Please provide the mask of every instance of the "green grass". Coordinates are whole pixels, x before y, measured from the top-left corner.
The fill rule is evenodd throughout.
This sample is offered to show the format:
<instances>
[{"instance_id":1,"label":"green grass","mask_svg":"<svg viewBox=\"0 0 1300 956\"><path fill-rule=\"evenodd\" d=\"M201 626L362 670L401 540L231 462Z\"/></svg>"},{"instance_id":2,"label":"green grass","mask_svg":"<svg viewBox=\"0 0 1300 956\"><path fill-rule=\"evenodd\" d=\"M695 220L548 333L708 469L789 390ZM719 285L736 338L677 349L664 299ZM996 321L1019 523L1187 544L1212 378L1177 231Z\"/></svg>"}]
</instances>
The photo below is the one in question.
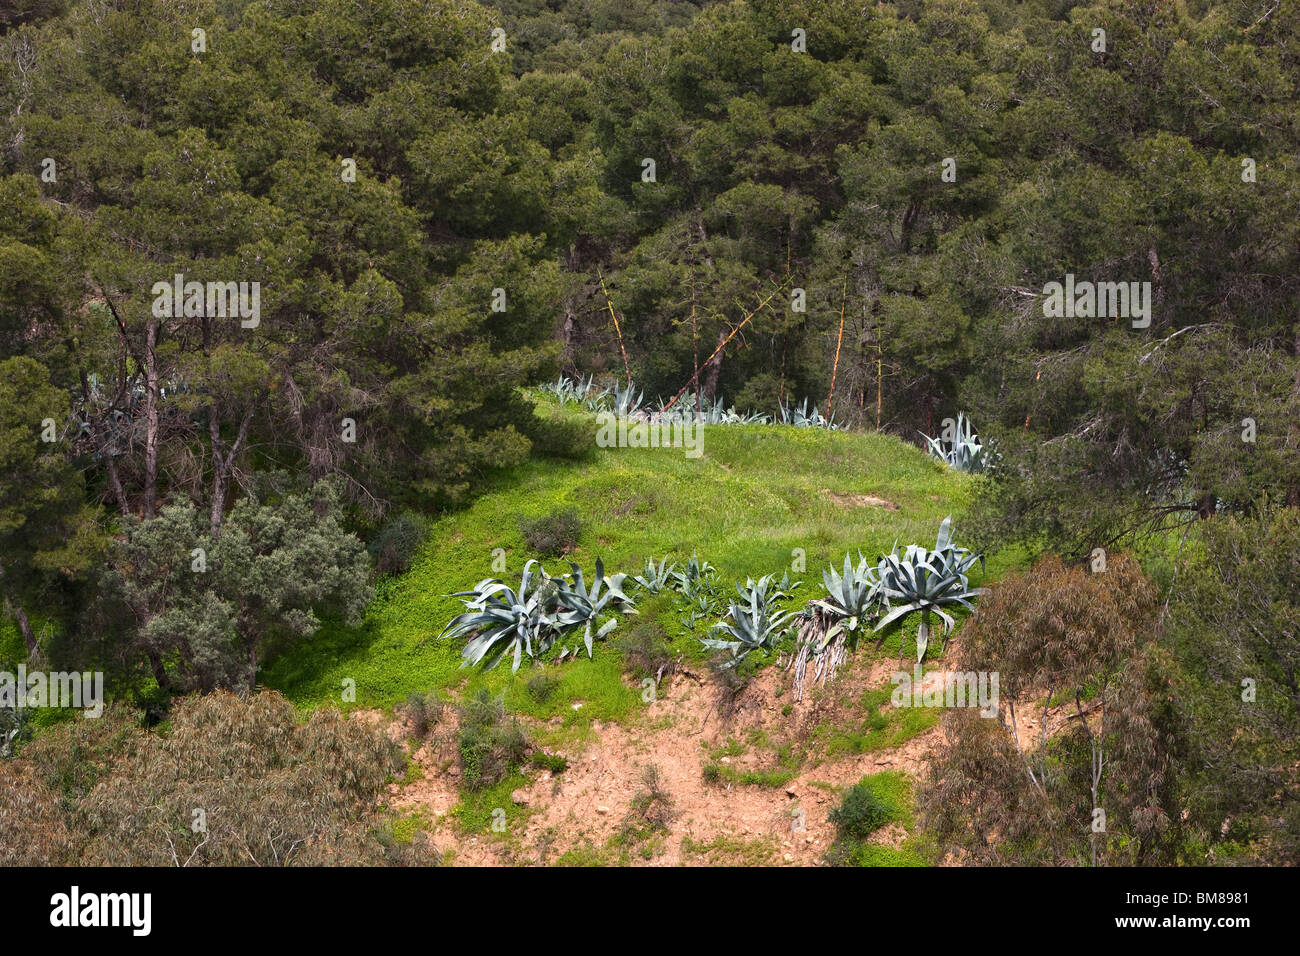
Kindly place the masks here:
<instances>
[{"instance_id":1,"label":"green grass","mask_svg":"<svg viewBox=\"0 0 1300 956\"><path fill-rule=\"evenodd\" d=\"M857 723L845 724L822 723L809 736L809 751L831 757L853 754L862 754L896 747L936 725L942 716L943 709L936 707L893 707L889 702L896 686L892 683L865 692L858 701L857 709L864 715ZM910 671L909 662L905 661L900 670ZM927 671L934 669L934 664Z\"/></svg>"},{"instance_id":2,"label":"green grass","mask_svg":"<svg viewBox=\"0 0 1300 956\"><path fill-rule=\"evenodd\" d=\"M773 838L759 838L748 840L732 835L720 835L708 842L696 841L688 834L682 838L681 851L684 857L693 856L712 866L754 866L771 865L777 858L777 846Z\"/></svg>"},{"instance_id":3,"label":"green grass","mask_svg":"<svg viewBox=\"0 0 1300 956\"><path fill-rule=\"evenodd\" d=\"M458 599L445 596L493 575L493 549L505 549L507 569L501 577L515 579L530 556L519 531L519 521L575 506L584 518L578 549L569 556L589 573L598 555L609 571L639 572L647 555L683 560L695 552L718 568L721 586L730 593L733 581L790 568L795 548L804 551L806 566L791 576L808 582L795 596L798 604L820 594L821 569L852 551L874 556L896 543L931 543L944 516L953 513L959 539L972 481L933 462L921 451L892 437L776 426L725 426L704 429L702 458L687 459L680 449L596 449L589 460L574 463L530 462L492 478L481 496L465 510L431 521L426 541L408 574L387 582L358 629L327 621L312 640L265 666L260 679L304 708L340 701L345 678L356 681L357 707L391 707L413 692L444 688L504 690L510 710L542 719L560 716L569 722L626 719L643 706L638 690L623 681L621 664L608 644L596 646L595 657L554 667L560 685L542 702L524 691L529 664L513 680L507 664L487 673L460 669L460 643L435 640L448 621L463 609ZM678 648L698 657L699 642L683 634L670 599L646 601L643 613L659 620ZM900 510L836 505L822 489L843 495L872 494L897 503ZM547 562L556 573L568 569L562 561Z\"/></svg>"},{"instance_id":4,"label":"green grass","mask_svg":"<svg viewBox=\"0 0 1300 956\"><path fill-rule=\"evenodd\" d=\"M927 866L928 862L918 841L909 836L899 848L841 836L828 854L828 858L840 865L864 867ZM910 833L915 824L913 784L908 774L898 771L884 771L863 777L856 786L870 793L888 811L880 826L897 823Z\"/></svg>"}]
</instances>

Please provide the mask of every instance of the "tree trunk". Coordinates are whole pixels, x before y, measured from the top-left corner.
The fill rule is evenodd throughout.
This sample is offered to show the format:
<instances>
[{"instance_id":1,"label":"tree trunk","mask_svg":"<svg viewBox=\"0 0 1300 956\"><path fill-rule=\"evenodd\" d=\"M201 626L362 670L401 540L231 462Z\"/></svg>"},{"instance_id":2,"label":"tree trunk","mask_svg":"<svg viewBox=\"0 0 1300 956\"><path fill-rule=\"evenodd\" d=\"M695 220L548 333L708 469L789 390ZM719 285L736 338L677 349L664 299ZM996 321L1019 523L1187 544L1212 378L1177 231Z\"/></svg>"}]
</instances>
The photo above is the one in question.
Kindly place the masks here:
<instances>
[{"instance_id":1,"label":"tree trunk","mask_svg":"<svg viewBox=\"0 0 1300 956\"><path fill-rule=\"evenodd\" d=\"M224 518L225 501L229 488L229 477L233 467L235 458L245 440L255 405L250 404L241 420L236 438L227 451L225 444L220 437L220 420L219 407L214 398L209 413L209 429L211 453L213 465L213 498L210 511L210 529L213 539L219 537Z\"/></svg>"},{"instance_id":2,"label":"tree trunk","mask_svg":"<svg viewBox=\"0 0 1300 956\"><path fill-rule=\"evenodd\" d=\"M719 348L713 359L709 362L708 369L706 373L705 392L711 399L716 399L722 361L723 351ZM720 347L726 340L726 334L723 330L719 332L717 345Z\"/></svg>"},{"instance_id":3,"label":"tree trunk","mask_svg":"<svg viewBox=\"0 0 1300 956\"><path fill-rule=\"evenodd\" d=\"M161 689L170 692L175 689L173 683L167 674L161 659L155 650L148 648L146 654L151 670L156 682Z\"/></svg>"},{"instance_id":4,"label":"tree trunk","mask_svg":"<svg viewBox=\"0 0 1300 956\"><path fill-rule=\"evenodd\" d=\"M35 660L39 654L39 646L24 609L15 602L11 608L25 643L29 660Z\"/></svg>"},{"instance_id":5,"label":"tree trunk","mask_svg":"<svg viewBox=\"0 0 1300 956\"><path fill-rule=\"evenodd\" d=\"M156 512L157 490L156 486L159 419L158 400L158 374L156 354L158 322L151 318L147 324L145 359L146 363L146 442L143 513L146 518L152 518Z\"/></svg>"},{"instance_id":6,"label":"tree trunk","mask_svg":"<svg viewBox=\"0 0 1300 956\"><path fill-rule=\"evenodd\" d=\"M122 485L113 456L105 447L103 456L110 489L118 504L121 513L123 517L129 516L130 512L125 491Z\"/></svg>"},{"instance_id":7,"label":"tree trunk","mask_svg":"<svg viewBox=\"0 0 1300 956\"><path fill-rule=\"evenodd\" d=\"M1293 357L1296 363L1293 392L1293 403L1288 430L1287 446L1294 456L1297 441L1296 434L1297 429L1295 416L1300 409L1300 326L1298 324L1293 341ZM1286 504L1290 507L1300 508L1300 469L1292 468L1286 489Z\"/></svg>"}]
</instances>

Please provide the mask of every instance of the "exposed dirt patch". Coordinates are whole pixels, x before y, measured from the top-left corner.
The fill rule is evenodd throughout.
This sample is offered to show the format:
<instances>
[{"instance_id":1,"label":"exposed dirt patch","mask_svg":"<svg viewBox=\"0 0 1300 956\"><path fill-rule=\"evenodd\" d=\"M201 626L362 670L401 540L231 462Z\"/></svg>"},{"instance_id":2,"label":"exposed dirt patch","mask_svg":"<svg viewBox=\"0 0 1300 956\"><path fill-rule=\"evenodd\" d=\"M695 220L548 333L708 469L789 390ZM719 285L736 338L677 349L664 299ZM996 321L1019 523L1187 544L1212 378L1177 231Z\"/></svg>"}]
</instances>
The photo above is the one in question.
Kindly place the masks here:
<instances>
[{"instance_id":1,"label":"exposed dirt patch","mask_svg":"<svg viewBox=\"0 0 1300 956\"><path fill-rule=\"evenodd\" d=\"M899 506L895 503L877 496L866 494L839 494L823 488L820 492L825 495L838 506L845 508L879 507L889 511L899 511Z\"/></svg>"},{"instance_id":2,"label":"exposed dirt patch","mask_svg":"<svg viewBox=\"0 0 1300 956\"><path fill-rule=\"evenodd\" d=\"M808 751L807 740L817 726L857 723L867 716L859 701L865 691L886 685L898 662L861 653L843 668L833 685L810 688L802 702L791 701L788 673L776 666L766 668L743 690L729 719L719 715L718 686L709 674L683 670L664 680L654 701L628 724L592 724L588 743L555 748L570 760L563 772L533 771L529 784L511 797L530 812L506 834L463 834L448 814L460 799L454 712L449 709L413 755L423 778L391 787L392 806L400 812L420 811L430 821L433 841L440 850L453 850L456 865L548 864L570 849L612 863L637 865L728 864L818 865L836 836L827 814L839 803L839 792L871 773L899 769L918 779L938 738L936 726L894 748L832 757ZM637 798L646 792L645 767L654 764L669 808L666 829L652 832L637 809ZM897 846L907 835L902 826L883 829L874 839ZM403 739L407 731L402 720L393 720L395 739ZM706 766L714 767L715 780L706 781ZM628 828L641 832L627 839Z\"/></svg>"}]
</instances>

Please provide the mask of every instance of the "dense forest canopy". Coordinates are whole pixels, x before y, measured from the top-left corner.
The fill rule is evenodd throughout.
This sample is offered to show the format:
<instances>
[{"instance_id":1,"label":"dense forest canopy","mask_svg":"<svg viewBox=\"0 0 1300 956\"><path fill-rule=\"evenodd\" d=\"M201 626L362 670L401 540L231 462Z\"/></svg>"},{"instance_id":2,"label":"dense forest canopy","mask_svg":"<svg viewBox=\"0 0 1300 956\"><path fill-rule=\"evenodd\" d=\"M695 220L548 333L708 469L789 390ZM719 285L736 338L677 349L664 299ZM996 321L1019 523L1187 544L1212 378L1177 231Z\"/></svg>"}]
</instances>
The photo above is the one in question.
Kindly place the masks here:
<instances>
[{"instance_id":1,"label":"dense forest canopy","mask_svg":"<svg viewBox=\"0 0 1300 956\"><path fill-rule=\"evenodd\" d=\"M806 399L856 429L879 429L915 443L964 411L1000 452L967 531L983 549L1021 546L1079 561L1096 548L1165 548L1199 525L1221 523L1211 538L1191 537L1193 593L1174 615L1196 684L1225 666L1209 635L1232 560L1257 535L1284 556L1259 586L1291 628L1299 538L1279 507L1300 508L1300 5L1259 0L902 0L479 0L17 0L0 7L0 594L33 654L108 667L140 698L255 684L261 659L312 634L322 614L358 619L371 595L363 544L401 512L442 513L463 506L492 475L535 456L580 457L591 437L538 414L521 389L566 374L625 380L667 400L685 388L760 412ZM1255 648L1291 701L1300 701L1292 648ZM1099 306L1090 291L1116 282L1134 312ZM1274 715L1275 739L1295 742L1296 707ZM1089 295L1052 303L1053 282ZM1228 718L1192 708L1222 735ZM226 570L196 578L194 560ZM1297 833L1295 815L1267 826Z\"/></svg>"}]
</instances>

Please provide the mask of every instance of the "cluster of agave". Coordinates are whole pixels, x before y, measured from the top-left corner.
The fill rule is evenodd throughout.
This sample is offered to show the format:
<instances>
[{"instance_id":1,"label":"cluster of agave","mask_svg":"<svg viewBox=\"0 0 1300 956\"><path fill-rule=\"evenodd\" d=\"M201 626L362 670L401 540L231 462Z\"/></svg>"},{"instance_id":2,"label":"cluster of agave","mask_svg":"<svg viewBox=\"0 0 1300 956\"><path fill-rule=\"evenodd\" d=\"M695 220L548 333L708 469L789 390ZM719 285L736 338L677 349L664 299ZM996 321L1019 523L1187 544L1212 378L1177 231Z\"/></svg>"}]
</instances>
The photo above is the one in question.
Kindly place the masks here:
<instances>
[{"instance_id":1,"label":"cluster of agave","mask_svg":"<svg viewBox=\"0 0 1300 956\"><path fill-rule=\"evenodd\" d=\"M811 602L810 608L804 612L799 649L795 659L796 698L801 695L803 669L809 659L818 661L817 676L824 680L834 674L846 651L854 648L865 624L874 621L873 632L878 632L913 613L921 613L917 637L917 662L923 661L929 644L931 615L939 617L945 634L950 633L956 622L944 606L959 605L973 611L969 600L985 591L969 587L969 571L977 562L983 567L983 557L953 544L951 516L942 521L933 550L911 544L901 553L896 546L873 566L859 553L856 567L846 554L842 574L830 569L822 575L828 597Z\"/></svg>"},{"instance_id":2,"label":"cluster of agave","mask_svg":"<svg viewBox=\"0 0 1300 956\"><path fill-rule=\"evenodd\" d=\"M583 404L593 392L595 385L593 376L575 380L562 375L553 383L549 383L541 386L540 390L553 396L561 404Z\"/></svg>"},{"instance_id":3,"label":"cluster of agave","mask_svg":"<svg viewBox=\"0 0 1300 956\"><path fill-rule=\"evenodd\" d=\"M552 396L562 404L580 405L593 412L612 411L625 418L643 415L662 421L690 419L705 425L770 424L775 417L752 411L739 411L734 405L728 406L723 398L711 399L703 395L697 400L695 394L689 394L668 410L662 397L654 407L646 404L643 390L638 390L630 380L622 387L615 381L613 388L597 386L592 375L575 380L563 375L555 382L540 386L542 391ZM841 428L827 420L806 400L798 409L782 408L782 419L788 424L834 428Z\"/></svg>"},{"instance_id":4,"label":"cluster of agave","mask_svg":"<svg viewBox=\"0 0 1300 956\"><path fill-rule=\"evenodd\" d=\"M590 658L594 640L604 638L617 624L617 617L609 616L602 624L600 619L616 610L636 614L633 600L623 591L624 573L606 577L601 559L595 562L595 576L589 589L579 566L571 564L572 574L552 578L534 558L525 565L519 587L513 588L498 579L483 579L472 590L451 595L465 599L466 612L454 618L439 636L440 640L473 634L462 651L462 667L483 663L487 669L496 666L508 653L513 657L512 670L517 671L525 654L537 660L581 628L583 642ZM578 655L579 644L564 644L558 659Z\"/></svg>"},{"instance_id":5,"label":"cluster of agave","mask_svg":"<svg viewBox=\"0 0 1300 956\"><path fill-rule=\"evenodd\" d=\"M621 390L616 383L613 388L598 386L592 374L584 378L574 379L561 375L555 382L542 385L540 390L554 397L561 405L570 404L579 405L592 412L626 409L622 414L631 414L638 410L642 400L633 389L631 382Z\"/></svg>"},{"instance_id":6,"label":"cluster of agave","mask_svg":"<svg viewBox=\"0 0 1300 956\"><path fill-rule=\"evenodd\" d=\"M731 601L725 618L709 631L714 636L699 639L705 646L713 649L730 651L731 656L722 666L735 668L749 653L760 650L771 651L784 634L792 627L796 617L796 612L780 610L780 606L800 584L791 582L787 571L780 582L774 585L775 575L769 574L756 581L749 578L744 586L736 585L740 601Z\"/></svg>"},{"instance_id":7,"label":"cluster of agave","mask_svg":"<svg viewBox=\"0 0 1300 956\"><path fill-rule=\"evenodd\" d=\"M698 403L695 395L691 394L669 410L665 410L661 399L659 406L660 410L655 416L661 419L673 419L693 420L705 425L758 424L769 424L770 416L751 411L741 412L734 406L728 407L722 397L712 401L708 396L700 396Z\"/></svg>"},{"instance_id":8,"label":"cluster of agave","mask_svg":"<svg viewBox=\"0 0 1300 956\"><path fill-rule=\"evenodd\" d=\"M670 564L666 556L657 565L652 557L647 559L644 572L633 579L636 583L652 595L671 590L679 594L679 602L682 613L679 618L685 630L694 631L701 620L715 616L720 608L716 569L706 561L702 561L694 554L690 560L679 567L676 563Z\"/></svg>"},{"instance_id":9,"label":"cluster of agave","mask_svg":"<svg viewBox=\"0 0 1300 956\"><path fill-rule=\"evenodd\" d=\"M746 579L744 587L736 584L736 591L741 601L728 601L727 615L710 629L711 637L701 637L700 643L715 650L729 650L731 656L722 666L735 667L755 650L773 650L783 634L791 629L797 616L793 611L780 610L780 606L801 583L790 583L789 571L774 588L775 574L764 575L756 581L752 578Z\"/></svg>"},{"instance_id":10,"label":"cluster of agave","mask_svg":"<svg viewBox=\"0 0 1300 956\"><path fill-rule=\"evenodd\" d=\"M991 469L998 456L989 443L981 442L970 421L959 411L951 441L945 445L943 437L936 438L920 433L927 443L927 449L930 455L942 461L955 470L967 473L982 473Z\"/></svg>"},{"instance_id":11,"label":"cluster of agave","mask_svg":"<svg viewBox=\"0 0 1300 956\"><path fill-rule=\"evenodd\" d=\"M845 430L848 426L835 422L833 412L829 418L823 416L815 404L805 397L797 407L782 402L779 407L780 423L797 427L818 427L830 430Z\"/></svg>"}]
</instances>

